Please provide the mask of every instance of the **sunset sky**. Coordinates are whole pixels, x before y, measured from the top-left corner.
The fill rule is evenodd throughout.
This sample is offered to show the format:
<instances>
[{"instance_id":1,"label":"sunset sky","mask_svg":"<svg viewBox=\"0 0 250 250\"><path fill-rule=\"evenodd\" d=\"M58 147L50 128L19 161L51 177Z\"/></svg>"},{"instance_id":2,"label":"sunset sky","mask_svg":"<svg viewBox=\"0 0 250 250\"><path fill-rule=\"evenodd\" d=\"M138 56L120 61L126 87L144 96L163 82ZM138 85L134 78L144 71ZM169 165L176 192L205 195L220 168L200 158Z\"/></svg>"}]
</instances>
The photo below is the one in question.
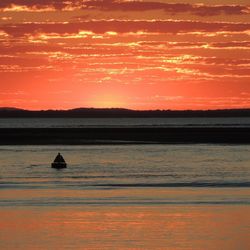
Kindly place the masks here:
<instances>
[{"instance_id":1,"label":"sunset sky","mask_svg":"<svg viewBox=\"0 0 250 250\"><path fill-rule=\"evenodd\" d=\"M67 109L79 107L119 107L135 109L211 109L234 108L250 108L250 0L169 0L91 0L0 0L0 106L32 109Z\"/></svg>"}]
</instances>

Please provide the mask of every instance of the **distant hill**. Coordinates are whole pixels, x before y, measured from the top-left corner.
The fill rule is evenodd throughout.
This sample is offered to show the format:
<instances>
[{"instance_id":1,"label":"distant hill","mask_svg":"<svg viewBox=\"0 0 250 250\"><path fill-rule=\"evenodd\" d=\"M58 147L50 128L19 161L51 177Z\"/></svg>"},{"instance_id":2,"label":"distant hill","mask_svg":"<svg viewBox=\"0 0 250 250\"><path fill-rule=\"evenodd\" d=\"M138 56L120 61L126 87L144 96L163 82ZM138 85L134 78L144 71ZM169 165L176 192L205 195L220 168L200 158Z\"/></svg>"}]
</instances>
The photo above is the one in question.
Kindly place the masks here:
<instances>
[{"instance_id":1,"label":"distant hill","mask_svg":"<svg viewBox=\"0 0 250 250\"><path fill-rule=\"evenodd\" d=\"M73 118L119 118L140 117L250 117L250 109L238 109L216 110L207 110L203 111L199 110L185 110L181 111L165 110L147 110L143 111L133 110L118 108L103 109L95 108L79 108L67 110L47 110L33 111L7 107L2 107L4 108L0 108L0 118L15 117L21 117L48 118L62 118L66 117Z\"/></svg>"},{"instance_id":2,"label":"distant hill","mask_svg":"<svg viewBox=\"0 0 250 250\"><path fill-rule=\"evenodd\" d=\"M0 111L8 111L6 112L11 111L9 112L14 111L25 111L25 110L13 107L2 107L1 106Z\"/></svg>"}]
</instances>

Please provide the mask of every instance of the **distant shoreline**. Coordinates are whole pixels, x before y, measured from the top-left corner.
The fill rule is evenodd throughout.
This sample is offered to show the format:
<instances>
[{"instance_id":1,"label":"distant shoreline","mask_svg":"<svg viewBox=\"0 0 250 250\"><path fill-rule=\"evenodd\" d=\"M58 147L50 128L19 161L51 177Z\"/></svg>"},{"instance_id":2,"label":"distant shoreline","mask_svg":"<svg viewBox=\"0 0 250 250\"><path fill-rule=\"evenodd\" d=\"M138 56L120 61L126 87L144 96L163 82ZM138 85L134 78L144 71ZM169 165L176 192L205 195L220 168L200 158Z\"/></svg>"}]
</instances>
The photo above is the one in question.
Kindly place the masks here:
<instances>
[{"instance_id":1,"label":"distant shoreline","mask_svg":"<svg viewBox=\"0 0 250 250\"><path fill-rule=\"evenodd\" d=\"M154 128L137 127L133 128L0 128L0 145L85 145L116 144L175 144L208 143L219 144L250 144L250 128L222 128L216 127L204 128L200 127L190 128L178 128L174 127L162 128Z\"/></svg>"},{"instance_id":2,"label":"distant shoreline","mask_svg":"<svg viewBox=\"0 0 250 250\"><path fill-rule=\"evenodd\" d=\"M115 108L106 109L88 108L80 108L68 110L42 110L34 111L12 108L0 108L0 118L162 118L167 117L165 118L184 117L182 118L191 117L246 117L250 117L250 109L232 109L210 110L147 110L135 110Z\"/></svg>"}]
</instances>

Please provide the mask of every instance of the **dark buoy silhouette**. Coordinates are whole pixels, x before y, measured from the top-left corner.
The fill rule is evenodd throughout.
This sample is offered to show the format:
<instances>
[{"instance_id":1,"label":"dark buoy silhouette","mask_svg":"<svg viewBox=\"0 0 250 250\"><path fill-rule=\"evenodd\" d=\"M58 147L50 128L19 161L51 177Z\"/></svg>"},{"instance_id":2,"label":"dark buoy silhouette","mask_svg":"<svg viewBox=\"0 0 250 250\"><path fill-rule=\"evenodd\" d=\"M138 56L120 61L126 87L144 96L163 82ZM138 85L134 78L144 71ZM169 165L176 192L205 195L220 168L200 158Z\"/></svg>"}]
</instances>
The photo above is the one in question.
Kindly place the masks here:
<instances>
[{"instance_id":1,"label":"dark buoy silhouette","mask_svg":"<svg viewBox=\"0 0 250 250\"><path fill-rule=\"evenodd\" d=\"M67 166L67 165L63 157L59 152L54 161L51 165L52 168L58 168L56 169L66 168Z\"/></svg>"}]
</instances>

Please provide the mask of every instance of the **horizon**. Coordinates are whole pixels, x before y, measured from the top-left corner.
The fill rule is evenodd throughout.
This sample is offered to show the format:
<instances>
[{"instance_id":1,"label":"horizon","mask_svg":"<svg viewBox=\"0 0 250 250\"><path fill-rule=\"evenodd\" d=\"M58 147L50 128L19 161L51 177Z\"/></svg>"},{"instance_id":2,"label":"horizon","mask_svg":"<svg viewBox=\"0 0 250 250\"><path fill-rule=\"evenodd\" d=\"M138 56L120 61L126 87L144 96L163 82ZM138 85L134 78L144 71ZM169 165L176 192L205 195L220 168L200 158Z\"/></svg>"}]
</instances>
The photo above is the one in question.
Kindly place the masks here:
<instances>
[{"instance_id":1,"label":"horizon","mask_svg":"<svg viewBox=\"0 0 250 250\"><path fill-rule=\"evenodd\" d=\"M85 107L106 108L119 107L138 110L205 110L250 108L250 18L250 8L248 0L222 0L219 5L214 1L177 0L127 1L123 0L95 1L49 1L7 0L0 4L0 80L0 106L17 106L23 109L36 110L61 109L72 109L76 107Z\"/></svg>"},{"instance_id":2,"label":"horizon","mask_svg":"<svg viewBox=\"0 0 250 250\"><path fill-rule=\"evenodd\" d=\"M94 110L92 111L99 110L106 111L115 110L133 112L150 112L148 113L155 112L204 112L229 112L240 111L238 112L250 111L250 108L237 108L217 109L184 109L180 110L166 109L152 109L144 110L130 109L118 107L119 108L114 107L106 108L86 107L77 107L69 109L24 109L16 107L0 107L0 111L4 111L13 112L17 111L40 112L69 112L77 110Z\"/></svg>"}]
</instances>

